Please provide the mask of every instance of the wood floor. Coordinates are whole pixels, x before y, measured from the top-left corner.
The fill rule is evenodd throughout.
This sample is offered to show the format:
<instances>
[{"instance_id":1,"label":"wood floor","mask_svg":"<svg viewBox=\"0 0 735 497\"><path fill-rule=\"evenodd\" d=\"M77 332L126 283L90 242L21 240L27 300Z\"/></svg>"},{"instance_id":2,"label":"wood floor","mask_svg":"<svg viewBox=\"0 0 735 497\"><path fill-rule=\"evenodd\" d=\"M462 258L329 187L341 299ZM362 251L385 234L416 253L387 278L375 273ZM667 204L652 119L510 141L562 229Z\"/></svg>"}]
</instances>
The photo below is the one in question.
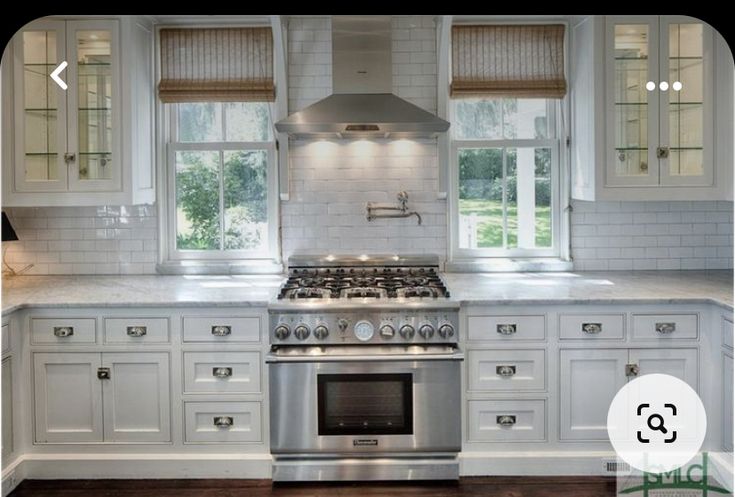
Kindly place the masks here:
<instances>
[{"instance_id":1,"label":"wood floor","mask_svg":"<svg viewBox=\"0 0 735 497\"><path fill-rule=\"evenodd\" d=\"M595 477L473 477L461 479L460 483L380 483L366 484L344 483L309 484L280 484L273 486L269 480L25 480L9 497L216 497L427 497L615 497L615 482L613 478Z\"/></svg>"}]
</instances>

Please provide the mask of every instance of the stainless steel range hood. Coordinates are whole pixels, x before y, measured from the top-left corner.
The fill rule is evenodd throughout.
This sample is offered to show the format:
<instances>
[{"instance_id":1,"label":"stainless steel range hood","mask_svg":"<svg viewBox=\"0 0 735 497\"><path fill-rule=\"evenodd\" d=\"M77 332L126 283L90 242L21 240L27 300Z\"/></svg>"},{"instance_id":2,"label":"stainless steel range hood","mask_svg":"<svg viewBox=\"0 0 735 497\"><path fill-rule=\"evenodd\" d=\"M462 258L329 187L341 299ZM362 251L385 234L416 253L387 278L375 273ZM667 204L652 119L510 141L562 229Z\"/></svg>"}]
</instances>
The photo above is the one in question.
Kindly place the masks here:
<instances>
[{"instance_id":1,"label":"stainless steel range hood","mask_svg":"<svg viewBox=\"0 0 735 497\"><path fill-rule=\"evenodd\" d=\"M391 93L392 86L391 25L391 16L333 16L332 21L332 53L333 94L274 124L277 130L291 135L309 137L388 137L392 138L413 137L430 137L445 131L450 127L448 122Z\"/></svg>"}]
</instances>

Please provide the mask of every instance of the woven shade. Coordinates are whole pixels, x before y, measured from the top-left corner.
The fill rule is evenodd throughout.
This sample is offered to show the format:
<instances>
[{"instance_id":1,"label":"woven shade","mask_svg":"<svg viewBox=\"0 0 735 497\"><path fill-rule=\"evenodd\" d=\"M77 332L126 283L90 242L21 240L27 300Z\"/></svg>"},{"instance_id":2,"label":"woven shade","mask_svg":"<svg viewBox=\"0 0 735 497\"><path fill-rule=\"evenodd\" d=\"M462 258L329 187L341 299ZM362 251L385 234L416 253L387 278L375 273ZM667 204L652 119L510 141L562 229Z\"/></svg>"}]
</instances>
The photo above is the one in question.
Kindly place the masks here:
<instances>
[{"instance_id":1,"label":"woven shade","mask_svg":"<svg viewBox=\"0 0 735 497\"><path fill-rule=\"evenodd\" d=\"M275 101L275 90L273 76L273 39L270 27L245 27L241 28L202 28L160 29L161 58L161 79L158 89L160 100L167 103L178 102L229 101Z\"/></svg>"},{"instance_id":2,"label":"woven shade","mask_svg":"<svg viewBox=\"0 0 735 497\"><path fill-rule=\"evenodd\" d=\"M451 94L452 98L471 97L559 98L566 94L566 83L564 73L564 25L454 25L452 29L452 75Z\"/></svg>"}]
</instances>

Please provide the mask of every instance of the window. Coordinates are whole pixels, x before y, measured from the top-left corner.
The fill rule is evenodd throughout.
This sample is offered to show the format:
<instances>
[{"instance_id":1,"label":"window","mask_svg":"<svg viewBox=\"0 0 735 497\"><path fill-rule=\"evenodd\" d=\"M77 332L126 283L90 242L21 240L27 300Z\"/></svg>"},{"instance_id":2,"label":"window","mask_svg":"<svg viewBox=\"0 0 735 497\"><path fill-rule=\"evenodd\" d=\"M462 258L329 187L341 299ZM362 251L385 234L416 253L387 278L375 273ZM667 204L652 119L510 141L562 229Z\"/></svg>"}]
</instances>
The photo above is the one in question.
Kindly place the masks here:
<instances>
[{"instance_id":1,"label":"window","mask_svg":"<svg viewBox=\"0 0 735 497\"><path fill-rule=\"evenodd\" d=\"M270 104L263 102L197 102L166 104L170 134L167 153L168 203L168 245L170 259L208 259L213 260L271 258L270 254L275 251L275 225L273 199L273 168L275 149L271 120Z\"/></svg>"},{"instance_id":2,"label":"window","mask_svg":"<svg viewBox=\"0 0 735 497\"><path fill-rule=\"evenodd\" d=\"M559 142L556 131L558 100L538 98L473 98L452 100L452 154L454 165L456 191L455 250L460 257L525 256L558 256L557 226L558 210Z\"/></svg>"}]
</instances>

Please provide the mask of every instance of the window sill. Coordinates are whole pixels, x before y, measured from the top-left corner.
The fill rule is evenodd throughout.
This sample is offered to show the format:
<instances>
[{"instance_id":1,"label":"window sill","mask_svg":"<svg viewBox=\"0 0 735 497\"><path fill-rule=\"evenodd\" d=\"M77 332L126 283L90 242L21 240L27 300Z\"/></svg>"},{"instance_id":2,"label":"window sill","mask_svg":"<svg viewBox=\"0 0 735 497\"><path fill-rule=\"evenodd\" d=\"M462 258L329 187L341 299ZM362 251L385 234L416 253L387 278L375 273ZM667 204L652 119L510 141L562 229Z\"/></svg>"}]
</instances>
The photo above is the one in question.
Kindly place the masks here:
<instances>
[{"instance_id":1,"label":"window sill","mask_svg":"<svg viewBox=\"0 0 735 497\"><path fill-rule=\"evenodd\" d=\"M445 272L566 272L574 270L572 261L567 261L557 258L478 258L476 259L466 259L447 261L445 267Z\"/></svg>"},{"instance_id":2,"label":"window sill","mask_svg":"<svg viewBox=\"0 0 735 497\"><path fill-rule=\"evenodd\" d=\"M159 274L172 275L231 275L254 274L282 274L284 270L283 265L278 261L271 259L259 259L255 260L225 261L204 261L200 260L174 261L168 261L163 263L157 264L156 270Z\"/></svg>"}]
</instances>

